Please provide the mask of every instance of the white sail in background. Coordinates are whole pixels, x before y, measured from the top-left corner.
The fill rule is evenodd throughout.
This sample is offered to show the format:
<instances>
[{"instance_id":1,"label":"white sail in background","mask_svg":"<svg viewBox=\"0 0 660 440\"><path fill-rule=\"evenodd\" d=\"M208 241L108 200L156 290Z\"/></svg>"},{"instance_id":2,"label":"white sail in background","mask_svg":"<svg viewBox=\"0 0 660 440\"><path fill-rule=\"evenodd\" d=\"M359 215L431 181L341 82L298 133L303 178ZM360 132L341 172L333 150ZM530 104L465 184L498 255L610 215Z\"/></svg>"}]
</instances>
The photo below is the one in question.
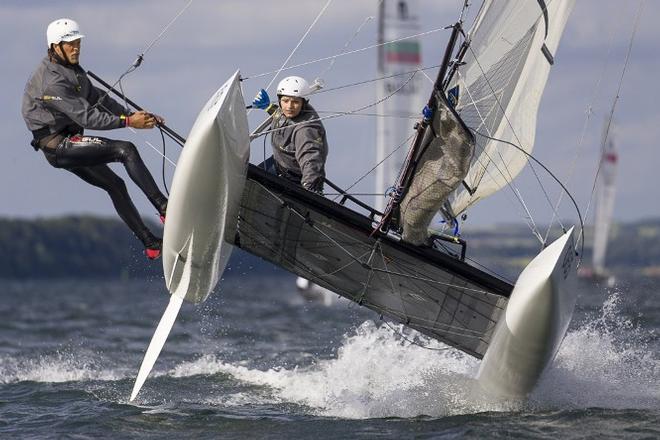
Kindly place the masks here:
<instances>
[{"instance_id":1,"label":"white sail in background","mask_svg":"<svg viewBox=\"0 0 660 440\"><path fill-rule=\"evenodd\" d=\"M386 116L377 117L377 163L384 161L376 170L375 194L384 194L387 188L395 184L399 172L405 159L410 143L401 144L414 133L415 118L419 116L425 101L421 91L422 75L418 72L411 80L408 74L377 81L377 98L381 99L402 88L392 96L377 105L377 114ZM419 32L418 4L417 0L384 0L380 3L379 18L379 43L399 39ZM389 76L411 71L419 68L421 64L421 56L420 41L416 38L390 43L379 47L378 62L379 76ZM386 197L376 196L375 208L382 211L385 207Z\"/></svg>"},{"instance_id":2,"label":"white sail in background","mask_svg":"<svg viewBox=\"0 0 660 440\"><path fill-rule=\"evenodd\" d=\"M597 185L596 207L594 231L593 259L592 262L595 275L606 274L605 265L605 258L611 221L614 208L616 171L618 157L612 133L605 139L607 129L605 129L600 162L600 166L599 181Z\"/></svg>"},{"instance_id":3,"label":"white sail in background","mask_svg":"<svg viewBox=\"0 0 660 440\"><path fill-rule=\"evenodd\" d=\"M500 1L488 0L483 3L470 34L472 41L464 59L465 65L460 67L452 79L449 90L459 87L457 109L466 125L477 132L518 145L529 153L533 149L538 108L562 33L575 0L514 0ZM475 202L492 194L507 185L524 167L528 159L526 155L514 148L501 142L489 140L475 133L477 143L469 172L464 180L472 194L462 185L451 196L449 200L453 215L458 215Z\"/></svg>"}]
</instances>

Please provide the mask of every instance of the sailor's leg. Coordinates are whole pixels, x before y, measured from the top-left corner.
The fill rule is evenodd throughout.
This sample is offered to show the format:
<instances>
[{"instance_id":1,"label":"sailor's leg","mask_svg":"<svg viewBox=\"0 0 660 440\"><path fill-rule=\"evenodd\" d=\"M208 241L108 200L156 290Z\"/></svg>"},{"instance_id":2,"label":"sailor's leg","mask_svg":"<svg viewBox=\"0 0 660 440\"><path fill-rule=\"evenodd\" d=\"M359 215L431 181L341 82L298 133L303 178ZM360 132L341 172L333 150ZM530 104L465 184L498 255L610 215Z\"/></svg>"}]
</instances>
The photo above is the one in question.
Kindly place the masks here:
<instances>
[{"instance_id":1,"label":"sailor's leg","mask_svg":"<svg viewBox=\"0 0 660 440\"><path fill-rule=\"evenodd\" d=\"M130 177L143 192L161 215L165 215L167 204L167 199L159 189L139 154L136 147L131 142L107 139L107 138L84 136L73 136L63 143L57 150L57 165L64 168L85 167L95 166L115 162L121 162L125 167Z\"/></svg>"},{"instance_id":2,"label":"sailor's leg","mask_svg":"<svg viewBox=\"0 0 660 440\"><path fill-rule=\"evenodd\" d=\"M152 246L155 242L159 241L144 224L127 191L124 181L106 165L99 165L90 167L66 168L71 172L90 184L106 191L109 195L117 212L121 218L146 247Z\"/></svg>"}]
</instances>

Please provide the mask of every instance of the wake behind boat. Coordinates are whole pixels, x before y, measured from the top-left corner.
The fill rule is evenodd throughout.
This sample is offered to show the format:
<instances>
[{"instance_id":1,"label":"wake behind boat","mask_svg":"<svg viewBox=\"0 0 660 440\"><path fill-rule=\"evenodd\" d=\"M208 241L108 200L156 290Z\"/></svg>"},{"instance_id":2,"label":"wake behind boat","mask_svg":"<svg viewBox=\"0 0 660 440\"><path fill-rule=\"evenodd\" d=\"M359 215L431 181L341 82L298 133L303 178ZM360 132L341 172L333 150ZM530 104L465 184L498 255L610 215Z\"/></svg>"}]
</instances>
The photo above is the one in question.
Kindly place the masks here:
<instances>
[{"instance_id":1,"label":"wake behind boat","mask_svg":"<svg viewBox=\"0 0 660 440\"><path fill-rule=\"evenodd\" d=\"M171 294L193 302L203 302L215 286L233 246L241 248L337 294L482 360L478 380L483 388L500 395L522 397L531 391L558 349L572 316L575 300L576 243L570 226L552 243L544 242L542 251L528 264L514 285L466 260L469 243L455 233L428 234L429 223L439 214L448 225L458 225L462 213L476 202L510 185L515 176L527 165L533 146L539 103L573 0L484 2L471 30L465 33L461 19L456 23L422 120L416 125L414 141L385 211L378 211L329 181L325 182L341 193L338 203L250 164L246 170L243 162L249 137L238 73L225 83L201 112L188 139L175 174L165 230L164 273ZM154 337L131 398L135 397L174 321L178 307L171 306L161 322L167 330Z\"/></svg>"}]
</instances>

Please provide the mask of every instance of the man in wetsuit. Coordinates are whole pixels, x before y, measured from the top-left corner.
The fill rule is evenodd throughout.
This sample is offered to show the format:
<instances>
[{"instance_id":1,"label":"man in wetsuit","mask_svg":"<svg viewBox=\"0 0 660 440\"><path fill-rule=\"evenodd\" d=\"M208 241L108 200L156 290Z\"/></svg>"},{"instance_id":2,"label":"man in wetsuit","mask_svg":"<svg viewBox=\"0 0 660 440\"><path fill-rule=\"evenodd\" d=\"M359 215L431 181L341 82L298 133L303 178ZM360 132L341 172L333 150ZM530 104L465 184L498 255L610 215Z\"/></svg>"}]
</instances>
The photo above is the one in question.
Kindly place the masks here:
<instances>
[{"instance_id":1,"label":"man in wetsuit","mask_svg":"<svg viewBox=\"0 0 660 440\"><path fill-rule=\"evenodd\" d=\"M279 106L272 104L265 90L260 91L253 102L253 107L264 109L272 116L271 131L271 141L273 152L274 172L283 177L300 184L306 189L318 193L322 193L325 176L325 164L328 153L328 146L325 129L317 113L309 103L308 97L312 90L305 79L295 76L285 78L278 84L277 93Z\"/></svg>"},{"instance_id":2,"label":"man in wetsuit","mask_svg":"<svg viewBox=\"0 0 660 440\"><path fill-rule=\"evenodd\" d=\"M162 240L154 235L145 225L130 198L123 180L106 165L112 162L121 162L131 178L145 194L164 221L168 199L162 194L141 158L135 146L130 142L83 135L84 129L105 130L127 127L142 129L155 127L157 123L163 123L162 118L143 111L130 113L119 104L91 84L84 69L79 66L80 46L83 36L76 21L63 17L50 23L47 30L48 53L27 82L22 103L22 114L28 128L33 134L32 147L43 152L46 159L53 167L66 169L90 184L105 190L110 196L118 214L145 246L145 254L150 260L160 257Z\"/></svg>"}]
</instances>

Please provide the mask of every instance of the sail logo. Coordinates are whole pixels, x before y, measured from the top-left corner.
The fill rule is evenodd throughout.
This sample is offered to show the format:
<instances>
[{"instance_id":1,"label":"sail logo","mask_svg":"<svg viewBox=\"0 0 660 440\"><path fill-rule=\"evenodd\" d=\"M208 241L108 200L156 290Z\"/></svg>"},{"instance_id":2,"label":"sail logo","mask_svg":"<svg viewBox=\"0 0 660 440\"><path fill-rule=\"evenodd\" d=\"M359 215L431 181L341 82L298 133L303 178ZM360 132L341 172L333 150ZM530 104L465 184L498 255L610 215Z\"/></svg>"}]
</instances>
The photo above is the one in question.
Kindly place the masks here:
<instances>
[{"instance_id":1,"label":"sail logo","mask_svg":"<svg viewBox=\"0 0 660 440\"><path fill-rule=\"evenodd\" d=\"M570 240L564 251L565 252L562 264L563 279L567 278L572 270L573 270L575 257L573 252L574 246L573 237L571 236Z\"/></svg>"}]
</instances>

